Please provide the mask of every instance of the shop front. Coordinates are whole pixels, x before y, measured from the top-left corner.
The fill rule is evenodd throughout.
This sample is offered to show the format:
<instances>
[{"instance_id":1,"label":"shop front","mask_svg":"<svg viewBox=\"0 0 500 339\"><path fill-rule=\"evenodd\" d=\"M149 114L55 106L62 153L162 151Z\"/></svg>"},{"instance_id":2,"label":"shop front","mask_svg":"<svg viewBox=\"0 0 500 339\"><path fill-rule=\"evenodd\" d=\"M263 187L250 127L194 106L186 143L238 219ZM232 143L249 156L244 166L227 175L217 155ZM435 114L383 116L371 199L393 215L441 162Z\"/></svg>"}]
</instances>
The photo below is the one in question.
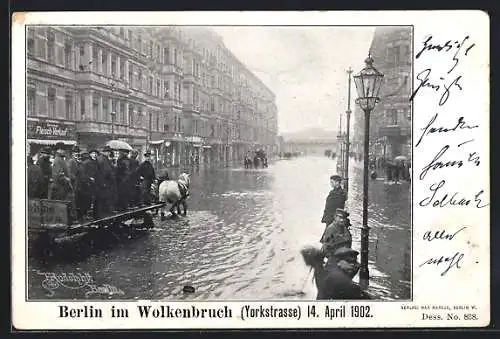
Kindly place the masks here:
<instances>
[{"instance_id":1,"label":"shop front","mask_svg":"<svg viewBox=\"0 0 500 339\"><path fill-rule=\"evenodd\" d=\"M59 143L62 143L67 151L70 151L73 145L77 144L77 140L75 124L71 122L63 121L39 119L33 119L31 118L27 120L27 141L26 139L27 154L32 156L36 154L44 147L49 146L53 146Z\"/></svg>"}]
</instances>

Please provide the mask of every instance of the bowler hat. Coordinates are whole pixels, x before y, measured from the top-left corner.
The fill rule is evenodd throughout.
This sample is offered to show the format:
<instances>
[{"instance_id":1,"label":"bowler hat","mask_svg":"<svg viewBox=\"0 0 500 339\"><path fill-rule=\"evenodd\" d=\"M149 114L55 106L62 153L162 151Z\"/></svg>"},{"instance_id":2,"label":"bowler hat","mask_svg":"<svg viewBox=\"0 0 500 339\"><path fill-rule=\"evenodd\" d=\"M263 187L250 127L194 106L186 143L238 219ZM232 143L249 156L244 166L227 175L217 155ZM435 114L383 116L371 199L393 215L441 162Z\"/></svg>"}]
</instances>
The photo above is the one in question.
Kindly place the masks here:
<instances>
[{"instance_id":1,"label":"bowler hat","mask_svg":"<svg viewBox=\"0 0 500 339\"><path fill-rule=\"evenodd\" d=\"M80 151L80 149L78 145L74 145L72 148L72 152L79 153Z\"/></svg>"},{"instance_id":2,"label":"bowler hat","mask_svg":"<svg viewBox=\"0 0 500 339\"><path fill-rule=\"evenodd\" d=\"M112 150L110 146L106 145L102 148L102 152L112 152Z\"/></svg>"},{"instance_id":3,"label":"bowler hat","mask_svg":"<svg viewBox=\"0 0 500 339\"><path fill-rule=\"evenodd\" d=\"M349 215L350 214L346 211L342 209L338 208L336 210L336 215L341 216L339 217L347 218Z\"/></svg>"},{"instance_id":4,"label":"bowler hat","mask_svg":"<svg viewBox=\"0 0 500 339\"><path fill-rule=\"evenodd\" d=\"M87 151L89 154L93 152L99 153L98 152L97 148L92 146L93 147L89 147Z\"/></svg>"},{"instance_id":5,"label":"bowler hat","mask_svg":"<svg viewBox=\"0 0 500 339\"><path fill-rule=\"evenodd\" d=\"M151 155L151 151L146 151L144 154L144 156L150 156Z\"/></svg>"},{"instance_id":6,"label":"bowler hat","mask_svg":"<svg viewBox=\"0 0 500 339\"><path fill-rule=\"evenodd\" d=\"M52 149L50 147L46 146L47 147L42 148L41 153L46 154L50 154L52 153Z\"/></svg>"},{"instance_id":7,"label":"bowler hat","mask_svg":"<svg viewBox=\"0 0 500 339\"><path fill-rule=\"evenodd\" d=\"M58 149L63 149L65 148L65 144L61 142L57 142L59 143L56 143L55 147L56 151Z\"/></svg>"},{"instance_id":8,"label":"bowler hat","mask_svg":"<svg viewBox=\"0 0 500 339\"><path fill-rule=\"evenodd\" d=\"M341 247L335 251L334 254L337 257L356 256L359 255L359 252L351 248L345 247Z\"/></svg>"},{"instance_id":9,"label":"bowler hat","mask_svg":"<svg viewBox=\"0 0 500 339\"><path fill-rule=\"evenodd\" d=\"M330 175L330 179L336 181L341 181L341 176L340 176L336 174L331 176Z\"/></svg>"}]
</instances>

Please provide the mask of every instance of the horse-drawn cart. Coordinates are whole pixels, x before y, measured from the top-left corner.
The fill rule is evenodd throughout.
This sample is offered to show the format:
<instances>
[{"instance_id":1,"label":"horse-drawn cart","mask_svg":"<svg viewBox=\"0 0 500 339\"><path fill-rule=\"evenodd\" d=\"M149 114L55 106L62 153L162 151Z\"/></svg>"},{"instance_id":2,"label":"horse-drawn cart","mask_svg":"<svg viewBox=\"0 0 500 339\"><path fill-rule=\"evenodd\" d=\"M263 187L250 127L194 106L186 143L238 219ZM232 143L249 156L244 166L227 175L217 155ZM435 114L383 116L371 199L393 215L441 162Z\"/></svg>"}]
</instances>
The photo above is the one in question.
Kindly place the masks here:
<instances>
[{"instance_id":1,"label":"horse-drawn cart","mask_svg":"<svg viewBox=\"0 0 500 339\"><path fill-rule=\"evenodd\" d=\"M56 244L76 241L96 230L111 230L118 227L122 227L147 229L153 227L153 220L151 212L164 206L164 202L141 207L137 207L126 211L117 212L105 217L79 223L72 219L71 202L69 201L42 199L29 199L28 204L28 241L32 244L43 242L42 246L45 247Z\"/></svg>"}]
</instances>

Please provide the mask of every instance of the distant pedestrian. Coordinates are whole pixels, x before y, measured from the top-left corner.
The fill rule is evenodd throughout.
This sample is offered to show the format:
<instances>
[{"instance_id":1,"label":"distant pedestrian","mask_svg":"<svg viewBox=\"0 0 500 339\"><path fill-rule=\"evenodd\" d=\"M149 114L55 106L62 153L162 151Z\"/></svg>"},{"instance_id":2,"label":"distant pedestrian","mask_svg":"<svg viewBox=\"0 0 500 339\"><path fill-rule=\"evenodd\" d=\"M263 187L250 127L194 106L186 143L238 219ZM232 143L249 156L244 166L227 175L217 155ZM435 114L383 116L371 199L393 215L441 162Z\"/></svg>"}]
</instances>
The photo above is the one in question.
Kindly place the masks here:
<instances>
[{"instance_id":1,"label":"distant pedestrian","mask_svg":"<svg viewBox=\"0 0 500 339\"><path fill-rule=\"evenodd\" d=\"M326 200L323 216L321 220L322 223L326 223L328 226L334 220L337 209L344 209L345 205L346 198L346 194L341 186L341 177L338 175L332 175L330 178L330 184L332 188L327 197Z\"/></svg>"},{"instance_id":2,"label":"distant pedestrian","mask_svg":"<svg viewBox=\"0 0 500 339\"><path fill-rule=\"evenodd\" d=\"M97 187L96 197L97 209L97 217L101 218L109 215L115 208L114 203L115 199L114 195L116 191L116 183L115 174L111 159L112 149L108 146L104 146L100 155L97 161L98 168L96 181Z\"/></svg>"},{"instance_id":3,"label":"distant pedestrian","mask_svg":"<svg viewBox=\"0 0 500 339\"><path fill-rule=\"evenodd\" d=\"M59 144L58 143L54 160L52 167L52 186L51 199L58 200L68 200L70 193L73 189L71 182L67 165L65 159L65 151L63 148L63 144Z\"/></svg>"},{"instance_id":4,"label":"distant pedestrian","mask_svg":"<svg viewBox=\"0 0 500 339\"><path fill-rule=\"evenodd\" d=\"M34 163L32 158L29 154L27 157L28 181L28 198L39 198L42 196L43 180L43 175L42 171L38 165Z\"/></svg>"},{"instance_id":5,"label":"distant pedestrian","mask_svg":"<svg viewBox=\"0 0 500 339\"><path fill-rule=\"evenodd\" d=\"M151 163L151 152L147 151L144 155L144 162L140 165L139 170L140 179L142 180L142 204L148 205L151 204L151 186L156 177L154 169Z\"/></svg>"},{"instance_id":6,"label":"distant pedestrian","mask_svg":"<svg viewBox=\"0 0 500 339\"><path fill-rule=\"evenodd\" d=\"M140 197L141 193L139 179L140 175L139 174L139 166L140 168L139 162L137 159L138 151L134 149L134 150L130 151L129 158L129 172L127 182L127 187L130 193L129 207L134 207L138 205L140 201Z\"/></svg>"}]
</instances>

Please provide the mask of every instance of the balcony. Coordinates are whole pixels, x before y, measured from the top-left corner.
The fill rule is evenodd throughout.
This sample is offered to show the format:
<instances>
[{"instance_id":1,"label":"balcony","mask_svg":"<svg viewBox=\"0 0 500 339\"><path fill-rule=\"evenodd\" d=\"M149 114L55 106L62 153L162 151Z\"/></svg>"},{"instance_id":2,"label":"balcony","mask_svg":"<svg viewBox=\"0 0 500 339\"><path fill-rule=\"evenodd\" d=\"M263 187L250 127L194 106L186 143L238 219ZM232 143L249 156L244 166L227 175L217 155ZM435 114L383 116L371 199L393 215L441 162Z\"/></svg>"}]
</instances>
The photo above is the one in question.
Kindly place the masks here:
<instances>
[{"instance_id":1,"label":"balcony","mask_svg":"<svg viewBox=\"0 0 500 339\"><path fill-rule=\"evenodd\" d=\"M165 75L169 74L173 74L181 76L183 76L183 71L181 67L171 64L165 65L164 63L161 68L162 73Z\"/></svg>"},{"instance_id":2,"label":"balcony","mask_svg":"<svg viewBox=\"0 0 500 339\"><path fill-rule=\"evenodd\" d=\"M97 83L103 85L107 87L114 88L114 90L119 91L126 93L130 93L130 89L127 81L123 80L119 80L100 74L92 72L77 72L75 78L78 82L92 82Z\"/></svg>"},{"instance_id":3,"label":"balcony","mask_svg":"<svg viewBox=\"0 0 500 339\"><path fill-rule=\"evenodd\" d=\"M55 76L63 77L69 80L75 80L75 73L74 71L61 66L57 66L47 62L38 59L28 58L28 62L27 67L28 71L34 71L41 72Z\"/></svg>"},{"instance_id":4,"label":"balcony","mask_svg":"<svg viewBox=\"0 0 500 339\"><path fill-rule=\"evenodd\" d=\"M108 42L110 42L121 45L127 45L127 41L122 37L121 37L106 29L102 28L90 28L90 33Z\"/></svg>"},{"instance_id":5,"label":"balcony","mask_svg":"<svg viewBox=\"0 0 500 339\"><path fill-rule=\"evenodd\" d=\"M192 104L183 104L183 110L187 112L201 113L200 112L200 107Z\"/></svg>"}]
</instances>

